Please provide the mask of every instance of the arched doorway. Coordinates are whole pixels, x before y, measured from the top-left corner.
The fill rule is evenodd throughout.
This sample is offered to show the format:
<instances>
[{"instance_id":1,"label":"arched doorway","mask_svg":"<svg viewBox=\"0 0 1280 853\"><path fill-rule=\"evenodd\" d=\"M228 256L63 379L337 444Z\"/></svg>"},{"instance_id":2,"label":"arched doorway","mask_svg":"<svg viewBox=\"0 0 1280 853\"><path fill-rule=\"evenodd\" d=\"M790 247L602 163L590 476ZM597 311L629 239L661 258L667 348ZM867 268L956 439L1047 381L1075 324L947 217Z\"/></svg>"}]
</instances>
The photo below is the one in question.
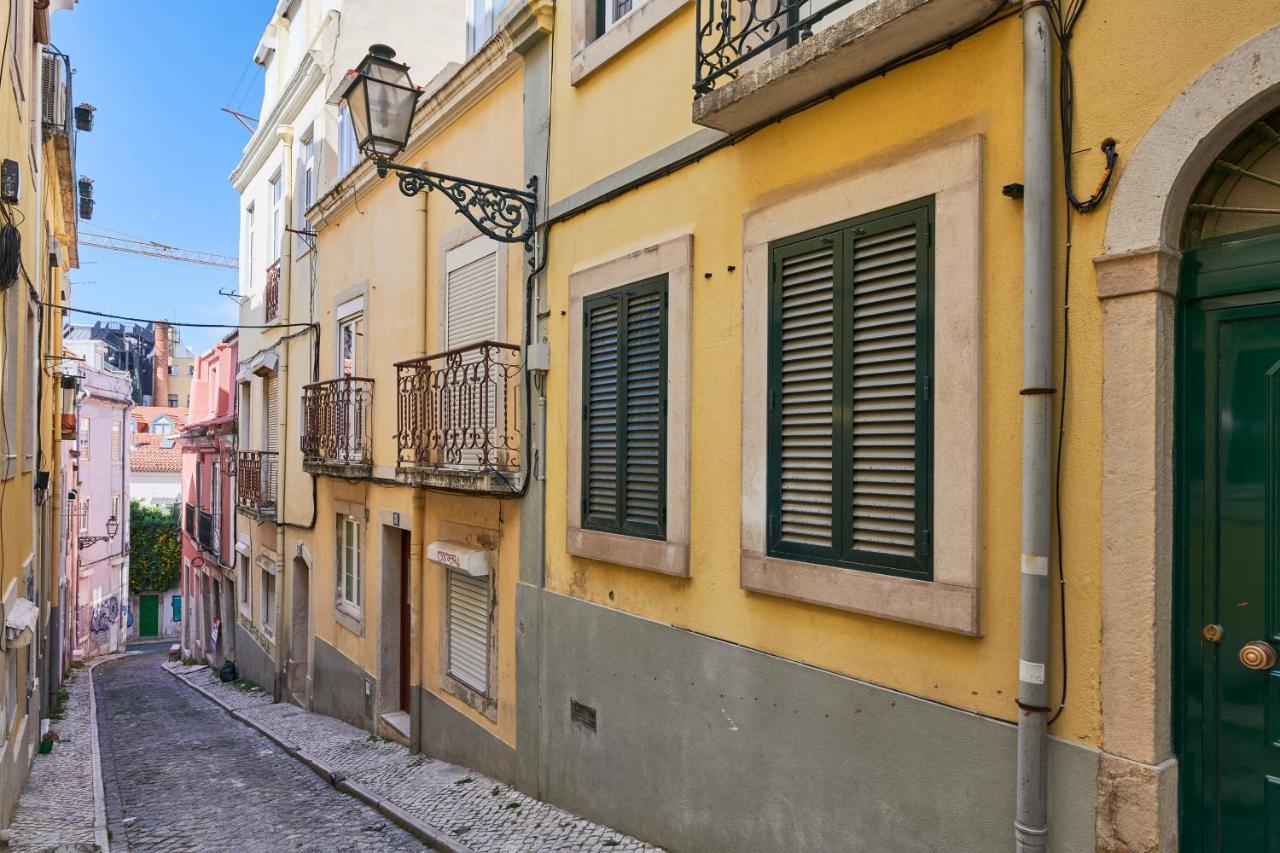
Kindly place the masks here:
<instances>
[{"instance_id":1,"label":"arched doorway","mask_svg":"<svg viewBox=\"0 0 1280 853\"><path fill-rule=\"evenodd\" d=\"M1175 620L1177 741L1181 765L1182 849L1189 851L1258 850L1273 849L1280 812L1280 746L1276 746L1280 632L1280 110L1254 123L1223 150L1201 180L1190 202L1184 228L1179 300L1176 442L1175 598L1181 617Z\"/></svg>"},{"instance_id":2,"label":"arched doorway","mask_svg":"<svg viewBox=\"0 0 1280 853\"><path fill-rule=\"evenodd\" d=\"M1179 291L1185 230L1189 225L1190 205L1207 203L1205 175L1243 133L1280 107L1280 30L1277 26L1244 43L1190 83L1147 130L1127 158L1108 210L1104 252L1094 260L1103 319L1102 550L1102 748L1099 771L1098 839L1108 849L1197 849L1192 827L1179 828L1180 781L1198 772L1175 739L1175 713L1180 707L1181 680L1176 678L1174 643L1196 626L1175 596L1174 573L1179 540L1174 534L1179 495L1175 485L1175 366L1182 309ZM1224 220L1209 230L1235 228Z\"/></svg>"}]
</instances>

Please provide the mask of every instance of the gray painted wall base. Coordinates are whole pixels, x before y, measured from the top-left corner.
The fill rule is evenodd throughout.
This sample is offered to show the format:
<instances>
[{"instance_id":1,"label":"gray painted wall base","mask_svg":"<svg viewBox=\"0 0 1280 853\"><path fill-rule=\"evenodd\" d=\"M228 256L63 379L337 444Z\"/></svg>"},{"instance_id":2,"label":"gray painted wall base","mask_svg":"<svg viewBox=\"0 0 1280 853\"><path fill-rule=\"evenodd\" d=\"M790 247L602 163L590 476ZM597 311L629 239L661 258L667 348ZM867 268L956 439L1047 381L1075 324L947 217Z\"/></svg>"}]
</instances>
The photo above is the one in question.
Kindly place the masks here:
<instances>
[{"instance_id":1,"label":"gray painted wall base","mask_svg":"<svg viewBox=\"0 0 1280 853\"><path fill-rule=\"evenodd\" d=\"M365 672L356 664L317 636L314 641L314 657L312 711L334 717L372 732L376 731L372 699L377 691L376 679Z\"/></svg>"},{"instance_id":2,"label":"gray painted wall base","mask_svg":"<svg viewBox=\"0 0 1280 853\"><path fill-rule=\"evenodd\" d=\"M450 706L429 691L414 687L422 719L419 725L421 751L431 757L462 765L508 783L515 784L517 762L516 751Z\"/></svg>"},{"instance_id":3,"label":"gray painted wall base","mask_svg":"<svg viewBox=\"0 0 1280 853\"><path fill-rule=\"evenodd\" d=\"M235 626L235 663L238 677L254 682L268 692L274 691L276 676L276 669L273 659L258 643L256 639L236 621Z\"/></svg>"},{"instance_id":4,"label":"gray painted wall base","mask_svg":"<svg viewBox=\"0 0 1280 853\"><path fill-rule=\"evenodd\" d=\"M895 851L998 851L1012 849L1016 732L1013 726L544 590L541 594L543 656L540 695L520 694L517 705L527 714L541 704L539 788L543 798L597 821L677 851ZM1098 752L1055 740L1050 745L1052 850L1093 851ZM570 719L571 698L596 710L596 731Z\"/></svg>"}]
</instances>

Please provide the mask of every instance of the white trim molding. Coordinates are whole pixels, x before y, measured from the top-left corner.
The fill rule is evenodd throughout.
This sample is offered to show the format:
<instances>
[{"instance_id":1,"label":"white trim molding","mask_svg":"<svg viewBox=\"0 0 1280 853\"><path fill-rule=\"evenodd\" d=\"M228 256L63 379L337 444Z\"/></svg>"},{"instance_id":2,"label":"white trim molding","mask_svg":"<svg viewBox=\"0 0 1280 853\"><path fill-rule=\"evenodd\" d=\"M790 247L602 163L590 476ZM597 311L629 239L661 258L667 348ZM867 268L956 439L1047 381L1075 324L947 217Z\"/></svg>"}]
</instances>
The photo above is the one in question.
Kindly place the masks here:
<instances>
[{"instance_id":1,"label":"white trim molding","mask_svg":"<svg viewBox=\"0 0 1280 853\"><path fill-rule=\"evenodd\" d=\"M692 328L691 323L693 236L686 234L572 273L569 280L569 379L567 421L568 522L567 549L569 554L681 577L689 577ZM668 296L666 514L666 536L660 540L582 529L582 360L583 302L587 296L660 275L666 275Z\"/></svg>"},{"instance_id":2,"label":"white trim molding","mask_svg":"<svg viewBox=\"0 0 1280 853\"><path fill-rule=\"evenodd\" d=\"M981 491L981 362L982 136L974 135L896 160L887 166L824 181L745 215L743 224L742 439L742 510L740 583L749 590L969 635L980 635L979 607ZM837 568L770 556L767 552L767 370L769 245L773 241L930 195L935 201L933 549L933 577L928 581Z\"/></svg>"},{"instance_id":3,"label":"white trim molding","mask_svg":"<svg viewBox=\"0 0 1280 853\"><path fill-rule=\"evenodd\" d=\"M571 27L572 55L570 73L571 84L577 86L595 71L609 62L638 40L688 5L691 0L647 0L620 19L599 36L593 35L597 27L595 0L571 0Z\"/></svg>"}]
</instances>

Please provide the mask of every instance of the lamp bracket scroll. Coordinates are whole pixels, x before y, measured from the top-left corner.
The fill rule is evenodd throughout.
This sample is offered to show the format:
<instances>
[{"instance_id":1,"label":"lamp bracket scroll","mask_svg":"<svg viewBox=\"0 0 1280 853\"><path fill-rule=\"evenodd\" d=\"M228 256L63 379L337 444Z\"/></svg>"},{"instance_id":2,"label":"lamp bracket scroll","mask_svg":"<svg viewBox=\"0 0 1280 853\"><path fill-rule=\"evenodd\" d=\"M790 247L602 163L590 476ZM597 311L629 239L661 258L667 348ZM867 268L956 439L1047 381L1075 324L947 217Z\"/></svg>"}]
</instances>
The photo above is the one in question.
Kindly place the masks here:
<instances>
[{"instance_id":1,"label":"lamp bracket scroll","mask_svg":"<svg viewBox=\"0 0 1280 853\"><path fill-rule=\"evenodd\" d=\"M452 201L460 213L485 235L500 242L523 243L527 247L531 246L536 226L537 194L537 176L531 177L526 189L522 190L401 165L388 161L378 162L378 173L384 177L388 170L396 171L401 193L410 198L422 191L438 190Z\"/></svg>"}]
</instances>

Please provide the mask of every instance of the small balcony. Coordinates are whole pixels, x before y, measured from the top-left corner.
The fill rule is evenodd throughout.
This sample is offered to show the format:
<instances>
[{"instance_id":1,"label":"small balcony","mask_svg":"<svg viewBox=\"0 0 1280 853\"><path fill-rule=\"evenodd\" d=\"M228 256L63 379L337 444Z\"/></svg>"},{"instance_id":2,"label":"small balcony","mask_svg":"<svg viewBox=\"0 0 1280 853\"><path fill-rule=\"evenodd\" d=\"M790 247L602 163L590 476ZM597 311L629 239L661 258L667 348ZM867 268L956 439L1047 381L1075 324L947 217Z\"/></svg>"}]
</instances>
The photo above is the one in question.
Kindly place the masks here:
<instances>
[{"instance_id":1,"label":"small balcony","mask_svg":"<svg viewBox=\"0 0 1280 853\"><path fill-rule=\"evenodd\" d=\"M304 469L312 473L351 477L368 477L372 471L372 456L370 424L374 381L368 378L346 377L303 386L303 431L301 442Z\"/></svg>"},{"instance_id":2,"label":"small balcony","mask_svg":"<svg viewBox=\"0 0 1280 853\"><path fill-rule=\"evenodd\" d=\"M216 559L220 557L218 516L214 513L202 510L197 510L196 517L196 540L200 548L208 553Z\"/></svg>"},{"instance_id":3,"label":"small balcony","mask_svg":"<svg viewBox=\"0 0 1280 853\"><path fill-rule=\"evenodd\" d=\"M281 269L281 260L277 260L268 267L264 295L264 312L265 322L271 323L279 317Z\"/></svg>"},{"instance_id":4,"label":"small balcony","mask_svg":"<svg viewBox=\"0 0 1280 853\"><path fill-rule=\"evenodd\" d=\"M196 537L196 509L191 503L184 503L184 518L183 531L194 540Z\"/></svg>"},{"instance_id":5,"label":"small balcony","mask_svg":"<svg viewBox=\"0 0 1280 853\"><path fill-rule=\"evenodd\" d=\"M236 484L237 488L237 506L241 509L263 518L274 518L276 513L278 465L278 453L273 451L242 451L237 454Z\"/></svg>"},{"instance_id":6,"label":"small balcony","mask_svg":"<svg viewBox=\"0 0 1280 853\"><path fill-rule=\"evenodd\" d=\"M397 401L398 429L397 479L413 485L500 495L519 491L523 449L521 426L523 414L521 349L515 345L488 341L396 364L398 375Z\"/></svg>"},{"instance_id":7,"label":"small balcony","mask_svg":"<svg viewBox=\"0 0 1280 853\"><path fill-rule=\"evenodd\" d=\"M877 74L924 48L970 32L999 10L1004 0L774 0L764 3L753 0L696 0L694 123L728 132L740 131L799 108Z\"/></svg>"}]
</instances>

